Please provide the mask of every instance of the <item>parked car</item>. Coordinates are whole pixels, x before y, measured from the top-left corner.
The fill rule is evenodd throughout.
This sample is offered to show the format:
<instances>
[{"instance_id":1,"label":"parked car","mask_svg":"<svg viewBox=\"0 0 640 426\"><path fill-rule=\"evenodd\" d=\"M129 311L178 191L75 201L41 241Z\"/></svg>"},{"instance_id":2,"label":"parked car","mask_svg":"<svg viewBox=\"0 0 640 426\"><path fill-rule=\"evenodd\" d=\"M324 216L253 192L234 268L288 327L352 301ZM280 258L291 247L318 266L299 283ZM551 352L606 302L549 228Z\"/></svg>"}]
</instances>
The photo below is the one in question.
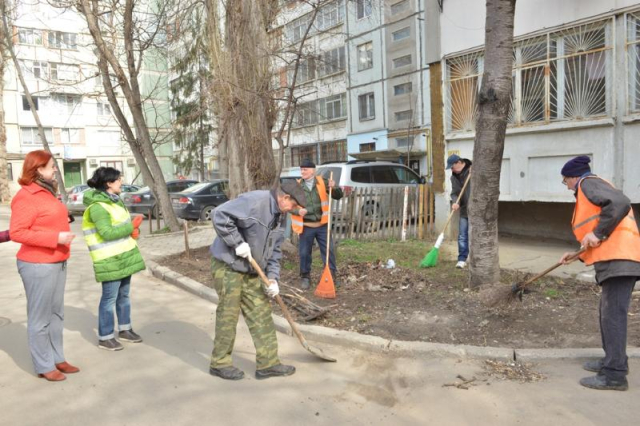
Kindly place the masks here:
<instances>
[{"instance_id":1,"label":"parked car","mask_svg":"<svg viewBox=\"0 0 640 426\"><path fill-rule=\"evenodd\" d=\"M83 196L86 191L90 188L85 184L74 186L68 193L68 197L67 206L69 213L74 214L84 214L86 207L83 203ZM138 186L132 185L123 184L121 187L123 193L138 191L140 189Z\"/></svg>"},{"instance_id":2,"label":"parked car","mask_svg":"<svg viewBox=\"0 0 640 426\"><path fill-rule=\"evenodd\" d=\"M151 209L154 218L157 215L156 200L150 188L146 186L134 192L126 193L123 197L123 201L125 205L131 213L135 213L147 215ZM166 182L167 189L169 194L181 192L199 182L195 180L180 179L182 180L174 180Z\"/></svg>"},{"instance_id":3,"label":"parked car","mask_svg":"<svg viewBox=\"0 0 640 426\"><path fill-rule=\"evenodd\" d=\"M333 179L343 191L345 195L349 195L355 188L370 188L373 194L366 202L361 198L356 199L355 210L362 214L372 231L380 217L388 213L401 214L403 203L393 203L388 188L402 188L406 186L414 186L425 183L425 178L420 176L408 167L398 163L382 161L352 160L354 161L328 163L318 166L316 173L328 179L333 171ZM332 208L334 214L339 213L348 205L348 199ZM413 200L409 200L409 208L413 209Z\"/></svg>"},{"instance_id":4,"label":"parked car","mask_svg":"<svg viewBox=\"0 0 640 426\"><path fill-rule=\"evenodd\" d=\"M177 216L183 219L208 221L211 220L212 213L215 208L228 200L228 180L215 180L213 181L196 184L181 192L170 195L173 209Z\"/></svg>"}]
</instances>

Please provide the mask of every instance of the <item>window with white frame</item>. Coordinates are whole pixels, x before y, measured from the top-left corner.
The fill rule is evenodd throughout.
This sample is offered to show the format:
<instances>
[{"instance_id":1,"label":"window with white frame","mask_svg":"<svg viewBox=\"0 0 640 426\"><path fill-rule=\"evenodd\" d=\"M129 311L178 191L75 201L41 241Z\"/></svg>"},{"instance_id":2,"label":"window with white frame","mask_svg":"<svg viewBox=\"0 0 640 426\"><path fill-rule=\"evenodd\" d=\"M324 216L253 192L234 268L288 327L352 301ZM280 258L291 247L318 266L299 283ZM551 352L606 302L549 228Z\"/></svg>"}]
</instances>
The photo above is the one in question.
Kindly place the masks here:
<instances>
[{"instance_id":1,"label":"window with white frame","mask_svg":"<svg viewBox=\"0 0 640 426\"><path fill-rule=\"evenodd\" d=\"M318 76L321 77L338 73L339 72L343 72L346 68L345 47L341 46L321 53L320 58L320 63L318 67Z\"/></svg>"},{"instance_id":2,"label":"window with white frame","mask_svg":"<svg viewBox=\"0 0 640 426\"><path fill-rule=\"evenodd\" d=\"M635 113L640 112L640 10L632 13L627 14L626 20L627 24L627 28L626 41L627 49L628 79L628 92L629 96L628 103L628 113Z\"/></svg>"},{"instance_id":3,"label":"window with white frame","mask_svg":"<svg viewBox=\"0 0 640 426\"><path fill-rule=\"evenodd\" d=\"M79 80L79 67L73 64L51 63L50 66L50 73L51 79L55 81L66 82L75 82Z\"/></svg>"},{"instance_id":4,"label":"window with white frame","mask_svg":"<svg viewBox=\"0 0 640 426\"><path fill-rule=\"evenodd\" d=\"M409 1L407 0L403 0L393 4L390 6L391 14L394 15L407 11L409 8Z\"/></svg>"},{"instance_id":5,"label":"window with white frame","mask_svg":"<svg viewBox=\"0 0 640 426\"><path fill-rule=\"evenodd\" d=\"M110 108L110 104L98 101L97 100L96 106L97 104L97 115L102 116L110 116L111 114Z\"/></svg>"},{"instance_id":6,"label":"window with white frame","mask_svg":"<svg viewBox=\"0 0 640 426\"><path fill-rule=\"evenodd\" d=\"M408 82L406 83L398 84L393 87L394 91L394 96L397 96L411 93L412 91L412 82Z\"/></svg>"},{"instance_id":7,"label":"window with white frame","mask_svg":"<svg viewBox=\"0 0 640 426\"><path fill-rule=\"evenodd\" d=\"M368 42L357 46L358 58L358 71L362 71L373 67L373 42Z\"/></svg>"},{"instance_id":8,"label":"window with white frame","mask_svg":"<svg viewBox=\"0 0 640 426\"><path fill-rule=\"evenodd\" d=\"M21 132L22 142L21 140L22 145L43 145L39 135L37 127L21 127ZM52 128L44 128L44 132L48 143L53 143L53 137Z\"/></svg>"},{"instance_id":9,"label":"window with white frame","mask_svg":"<svg viewBox=\"0 0 640 426\"><path fill-rule=\"evenodd\" d=\"M51 48L70 49L75 50L77 49L76 38L76 34L72 33L63 32L57 31L50 31L48 34L48 46Z\"/></svg>"},{"instance_id":10,"label":"window with white frame","mask_svg":"<svg viewBox=\"0 0 640 426\"><path fill-rule=\"evenodd\" d=\"M286 30L287 36L290 42L295 43L301 40L305 34L310 24L311 17L310 13L306 15L296 19L290 23L286 25ZM313 35L313 27L309 31L309 35Z\"/></svg>"},{"instance_id":11,"label":"window with white frame","mask_svg":"<svg viewBox=\"0 0 640 426\"><path fill-rule=\"evenodd\" d=\"M49 67L47 62L34 61L22 60L21 64L23 71L26 75L26 77L31 77L35 78L48 79L49 75Z\"/></svg>"},{"instance_id":12,"label":"window with white frame","mask_svg":"<svg viewBox=\"0 0 640 426\"><path fill-rule=\"evenodd\" d=\"M324 6L318 11L316 18L316 28L320 31L328 29L340 24L344 21L344 0L337 0Z\"/></svg>"},{"instance_id":13,"label":"window with white frame","mask_svg":"<svg viewBox=\"0 0 640 426\"><path fill-rule=\"evenodd\" d=\"M37 45L41 46L43 43L42 35L42 31L37 29L19 28L18 31L18 40L19 44L32 45Z\"/></svg>"},{"instance_id":14,"label":"window with white frame","mask_svg":"<svg viewBox=\"0 0 640 426\"><path fill-rule=\"evenodd\" d=\"M404 111L397 112L394 114L396 122L397 121L406 121L411 120L411 119L413 115L413 111L411 110L406 110Z\"/></svg>"},{"instance_id":15,"label":"window with white frame","mask_svg":"<svg viewBox=\"0 0 640 426\"><path fill-rule=\"evenodd\" d=\"M407 27L400 29L392 33L392 38L393 42L399 41L407 38L410 37L411 33L410 27Z\"/></svg>"},{"instance_id":16,"label":"window with white frame","mask_svg":"<svg viewBox=\"0 0 640 426\"><path fill-rule=\"evenodd\" d=\"M359 117L360 121L375 119L375 100L374 93L366 93L358 97Z\"/></svg>"},{"instance_id":17,"label":"window with white frame","mask_svg":"<svg viewBox=\"0 0 640 426\"><path fill-rule=\"evenodd\" d=\"M121 172L123 172L123 162L121 161L100 161L100 167L110 167L115 169Z\"/></svg>"},{"instance_id":18,"label":"window with white frame","mask_svg":"<svg viewBox=\"0 0 640 426\"><path fill-rule=\"evenodd\" d=\"M372 6L373 0L356 0L356 15L357 19L362 19L368 17L372 14Z\"/></svg>"},{"instance_id":19,"label":"window with white frame","mask_svg":"<svg viewBox=\"0 0 640 426\"><path fill-rule=\"evenodd\" d=\"M310 101L297 105L296 109L295 124L299 127L311 125L318 123L318 118L317 101Z\"/></svg>"},{"instance_id":20,"label":"window with white frame","mask_svg":"<svg viewBox=\"0 0 640 426\"><path fill-rule=\"evenodd\" d=\"M411 65L412 61L411 55L407 55L394 59L393 60L393 66L394 68L398 68L406 66Z\"/></svg>"},{"instance_id":21,"label":"window with white frame","mask_svg":"<svg viewBox=\"0 0 640 426\"><path fill-rule=\"evenodd\" d=\"M74 128L62 128L60 133L61 139L61 144L76 144L80 143L80 129Z\"/></svg>"},{"instance_id":22,"label":"window with white frame","mask_svg":"<svg viewBox=\"0 0 640 426\"><path fill-rule=\"evenodd\" d=\"M316 67L314 58L309 58L300 61L296 78L296 85L304 83L311 80L315 79L316 75ZM289 81L293 84L293 78L295 63L294 63L288 73L289 75Z\"/></svg>"},{"instance_id":23,"label":"window with white frame","mask_svg":"<svg viewBox=\"0 0 640 426\"><path fill-rule=\"evenodd\" d=\"M60 94L56 94L52 96L55 109L58 113L69 114L81 114L81 109L82 98L80 95Z\"/></svg>"},{"instance_id":24,"label":"window with white frame","mask_svg":"<svg viewBox=\"0 0 640 426\"><path fill-rule=\"evenodd\" d=\"M346 92L341 94L335 95L324 98L318 100L319 103L320 119L319 121L329 121L339 119L346 118L347 114L346 107Z\"/></svg>"},{"instance_id":25,"label":"window with white frame","mask_svg":"<svg viewBox=\"0 0 640 426\"><path fill-rule=\"evenodd\" d=\"M513 85L512 106L508 124L515 126L531 123L546 123L559 120L579 120L610 116L612 99L608 88L612 83L613 49L612 18L553 31L543 35L517 41L514 45ZM476 98L483 71L483 51L446 59L446 122L448 131L475 131L475 119L477 115Z\"/></svg>"}]
</instances>

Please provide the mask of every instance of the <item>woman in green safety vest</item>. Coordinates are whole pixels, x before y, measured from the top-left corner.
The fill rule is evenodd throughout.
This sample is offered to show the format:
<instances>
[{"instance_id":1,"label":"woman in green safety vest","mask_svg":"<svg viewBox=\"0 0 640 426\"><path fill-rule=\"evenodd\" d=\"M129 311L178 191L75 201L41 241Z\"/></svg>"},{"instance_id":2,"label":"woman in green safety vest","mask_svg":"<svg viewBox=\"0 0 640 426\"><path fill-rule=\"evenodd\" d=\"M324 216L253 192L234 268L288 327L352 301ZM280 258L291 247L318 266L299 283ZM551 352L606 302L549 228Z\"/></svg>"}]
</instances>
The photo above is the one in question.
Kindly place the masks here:
<instances>
[{"instance_id":1,"label":"woman in green safety vest","mask_svg":"<svg viewBox=\"0 0 640 426\"><path fill-rule=\"evenodd\" d=\"M83 202L87 207L83 216L82 230L93 262L96 280L102 283L102 295L99 306L98 325L99 348L112 351L122 350L124 346L115 338L114 309L117 317L120 340L136 343L142 342L142 338L132 330L130 310L131 306L129 294L131 275L146 268L136 242L143 216L137 216L132 220L120 197L122 181L120 170L109 167L99 167L87 183L92 188L84 193Z\"/></svg>"}]
</instances>

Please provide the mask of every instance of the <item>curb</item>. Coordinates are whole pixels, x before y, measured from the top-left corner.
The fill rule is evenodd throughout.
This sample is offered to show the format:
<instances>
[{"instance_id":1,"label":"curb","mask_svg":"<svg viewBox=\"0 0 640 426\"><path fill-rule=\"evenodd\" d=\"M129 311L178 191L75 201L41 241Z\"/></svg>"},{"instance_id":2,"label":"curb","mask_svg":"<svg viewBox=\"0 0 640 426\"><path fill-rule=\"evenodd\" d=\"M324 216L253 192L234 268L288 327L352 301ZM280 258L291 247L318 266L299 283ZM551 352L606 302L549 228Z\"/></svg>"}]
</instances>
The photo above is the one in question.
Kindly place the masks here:
<instances>
[{"instance_id":1,"label":"curb","mask_svg":"<svg viewBox=\"0 0 640 426\"><path fill-rule=\"evenodd\" d=\"M520 360L525 361L532 361L548 359L578 359L599 358L604 356L604 351L600 348L556 348L534 349L520 349L493 347L484 347L413 341L398 341L315 325L297 324L307 340L369 351L377 353L405 356L449 357L460 358L495 359L506 361ZM192 279L178 273L153 261L146 261L147 267L146 273L213 303L218 304L218 296L214 290ZM277 330L290 336L294 335L286 319L274 314L273 319ZM629 358L640 358L640 348L628 347L627 354Z\"/></svg>"}]
</instances>

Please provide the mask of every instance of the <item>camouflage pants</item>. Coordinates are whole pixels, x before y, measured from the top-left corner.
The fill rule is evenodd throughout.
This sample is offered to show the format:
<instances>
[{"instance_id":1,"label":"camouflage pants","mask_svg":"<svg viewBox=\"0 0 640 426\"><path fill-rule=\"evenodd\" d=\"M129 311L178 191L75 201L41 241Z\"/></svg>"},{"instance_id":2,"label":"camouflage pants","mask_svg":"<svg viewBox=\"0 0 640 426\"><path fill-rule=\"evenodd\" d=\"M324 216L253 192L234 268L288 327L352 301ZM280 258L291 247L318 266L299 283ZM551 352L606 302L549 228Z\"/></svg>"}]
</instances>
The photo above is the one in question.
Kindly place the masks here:
<instances>
[{"instance_id":1,"label":"camouflage pants","mask_svg":"<svg viewBox=\"0 0 640 426\"><path fill-rule=\"evenodd\" d=\"M277 353L278 349L275 327L271 316L272 312L270 303L264 291L259 277L235 272L225 264L212 258L212 271L214 282L214 288L220 298L216 312L216 325L213 351L211 361L211 368L220 368L232 365L232 352L234 345L239 314L242 313L251 335L256 351L256 370L265 369L280 363Z\"/></svg>"}]
</instances>

